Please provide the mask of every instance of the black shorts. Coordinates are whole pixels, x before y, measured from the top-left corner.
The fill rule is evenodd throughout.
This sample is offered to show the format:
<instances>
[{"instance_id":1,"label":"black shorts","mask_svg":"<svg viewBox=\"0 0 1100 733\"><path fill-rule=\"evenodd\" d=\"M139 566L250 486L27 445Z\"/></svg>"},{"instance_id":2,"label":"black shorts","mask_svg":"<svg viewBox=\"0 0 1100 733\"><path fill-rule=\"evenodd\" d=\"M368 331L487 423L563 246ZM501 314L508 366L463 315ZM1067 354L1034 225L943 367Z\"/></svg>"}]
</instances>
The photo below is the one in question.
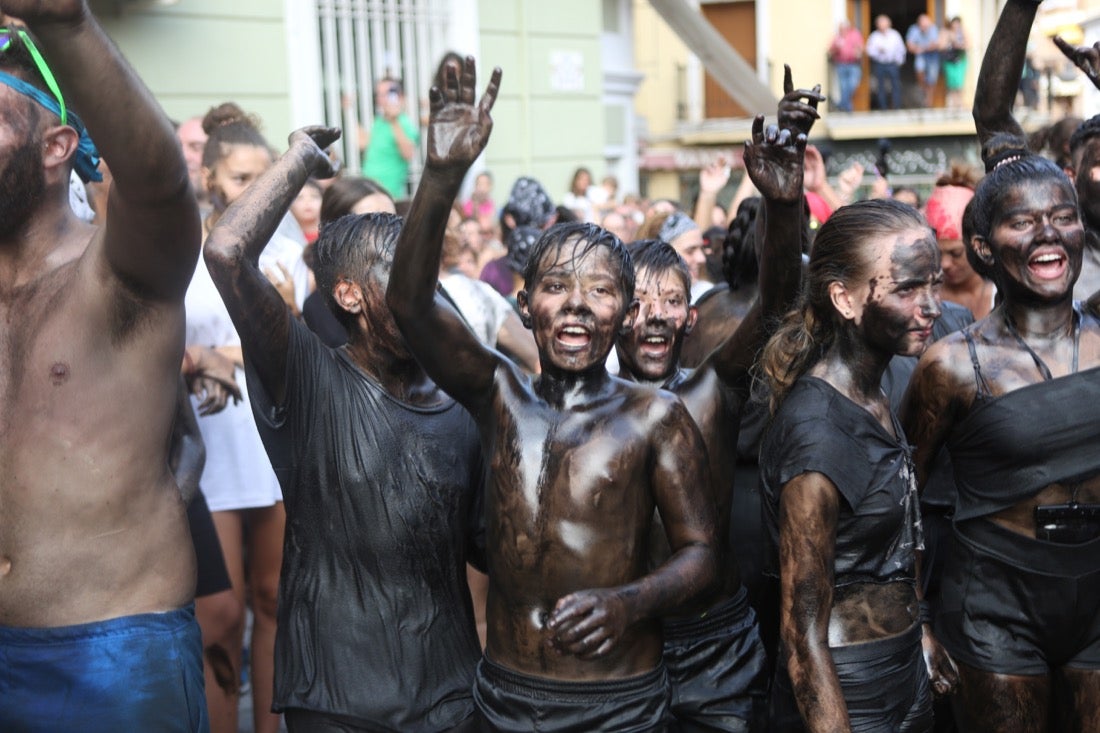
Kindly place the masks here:
<instances>
[{"instance_id":1,"label":"black shorts","mask_svg":"<svg viewBox=\"0 0 1100 733\"><path fill-rule=\"evenodd\" d=\"M195 598L211 595L229 589L231 584L221 547L204 495L199 491L188 506L187 514L197 562L197 580Z\"/></svg>"},{"instance_id":2,"label":"black shorts","mask_svg":"<svg viewBox=\"0 0 1100 733\"><path fill-rule=\"evenodd\" d=\"M932 730L933 719L929 676L923 659L921 626L915 623L909 630L895 637L830 649L848 712L852 733L926 733ZM806 729L798 711L785 663L778 665L771 695L771 730L775 733L792 733Z\"/></svg>"},{"instance_id":3,"label":"black shorts","mask_svg":"<svg viewBox=\"0 0 1100 733\"><path fill-rule=\"evenodd\" d=\"M983 518L956 524L955 540L942 583L941 604L935 632L954 659L978 670L1007 675L1047 675L1051 670L1065 667L1087 670L1100 670L1100 568L1100 540L1080 545L1055 544L1020 535Z\"/></svg>"},{"instance_id":4,"label":"black shorts","mask_svg":"<svg viewBox=\"0 0 1100 733\"><path fill-rule=\"evenodd\" d=\"M588 733L657 733L665 730L668 724L669 684L667 671L663 665L645 674L622 680L570 682L534 677L509 670L483 657L478 665L473 693L487 730L496 733L564 733L568 731L584 731Z\"/></svg>"},{"instance_id":5,"label":"black shorts","mask_svg":"<svg viewBox=\"0 0 1100 733\"><path fill-rule=\"evenodd\" d=\"M704 618L687 621L665 621L664 658L671 682L671 712L683 731L748 731L755 707L762 705L766 696L765 652L758 630L754 610L748 605L746 589L742 587L735 597L710 610Z\"/></svg>"}]
</instances>

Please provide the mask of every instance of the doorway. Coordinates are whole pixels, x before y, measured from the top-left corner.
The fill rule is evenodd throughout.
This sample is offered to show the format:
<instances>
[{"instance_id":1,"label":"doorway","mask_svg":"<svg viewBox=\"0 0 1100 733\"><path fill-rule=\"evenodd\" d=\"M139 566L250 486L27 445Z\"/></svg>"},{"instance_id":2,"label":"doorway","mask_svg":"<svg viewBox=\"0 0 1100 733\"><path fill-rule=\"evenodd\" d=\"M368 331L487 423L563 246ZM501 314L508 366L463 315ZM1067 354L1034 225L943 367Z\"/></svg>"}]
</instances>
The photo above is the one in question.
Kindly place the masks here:
<instances>
[{"instance_id":1,"label":"doorway","mask_svg":"<svg viewBox=\"0 0 1100 733\"><path fill-rule=\"evenodd\" d=\"M847 4L850 21L866 38L874 29L874 19L881 15L889 17L892 25L904 38L909 27L914 24L920 14L926 13L930 15L934 23L942 29L944 18L944 0L848 0ZM902 108L923 108L923 95L917 82L912 58L909 54L901 70L902 94ZM865 55L863 62L863 79L853 98L853 108L858 111L879 109L871 91L870 64ZM934 107L943 107L945 95L941 72L935 93Z\"/></svg>"}]
</instances>

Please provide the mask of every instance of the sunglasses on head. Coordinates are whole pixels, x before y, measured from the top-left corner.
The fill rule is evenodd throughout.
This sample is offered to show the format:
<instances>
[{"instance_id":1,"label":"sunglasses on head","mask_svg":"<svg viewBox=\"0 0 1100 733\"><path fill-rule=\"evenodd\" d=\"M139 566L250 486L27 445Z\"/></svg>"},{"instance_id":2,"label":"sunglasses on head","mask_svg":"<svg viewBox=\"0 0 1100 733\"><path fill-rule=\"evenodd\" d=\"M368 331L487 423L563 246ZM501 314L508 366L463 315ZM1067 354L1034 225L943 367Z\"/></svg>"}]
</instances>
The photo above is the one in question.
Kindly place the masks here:
<instances>
[{"instance_id":1,"label":"sunglasses on head","mask_svg":"<svg viewBox=\"0 0 1100 733\"><path fill-rule=\"evenodd\" d=\"M51 70L28 33L20 28L5 27L0 29L0 53L6 52L17 39L21 41L33 60L43 80L56 100L60 110L61 125L68 125L67 109L59 86Z\"/></svg>"}]
</instances>

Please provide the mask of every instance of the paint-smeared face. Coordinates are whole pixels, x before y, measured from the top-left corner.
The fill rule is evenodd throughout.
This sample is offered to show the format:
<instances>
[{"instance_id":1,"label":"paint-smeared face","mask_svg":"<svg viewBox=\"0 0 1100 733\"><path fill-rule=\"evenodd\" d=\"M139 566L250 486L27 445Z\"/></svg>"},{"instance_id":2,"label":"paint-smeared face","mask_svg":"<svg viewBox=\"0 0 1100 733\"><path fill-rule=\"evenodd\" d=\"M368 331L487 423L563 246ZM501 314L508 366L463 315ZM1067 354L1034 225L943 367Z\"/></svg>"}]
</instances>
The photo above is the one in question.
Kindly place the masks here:
<instances>
[{"instance_id":1,"label":"paint-smeared face","mask_svg":"<svg viewBox=\"0 0 1100 733\"><path fill-rule=\"evenodd\" d=\"M1001 197L998 215L992 223L988 244L995 268L999 273L998 284L1016 296L1036 297L1042 300L1057 299L1069 296L1081 270L1084 239L1084 231L1072 189L1067 181L1051 178L1014 184Z\"/></svg>"},{"instance_id":2,"label":"paint-smeared face","mask_svg":"<svg viewBox=\"0 0 1100 733\"><path fill-rule=\"evenodd\" d=\"M694 326L696 314L690 303L690 296L680 273L670 269L656 274L643 268L636 273L635 294L639 304L638 314L630 331L622 334L617 341L617 351L621 368L641 381L664 381L678 366L684 338Z\"/></svg>"},{"instance_id":3,"label":"paint-smeared face","mask_svg":"<svg viewBox=\"0 0 1100 733\"><path fill-rule=\"evenodd\" d=\"M894 232L880 235L866 244L874 252L866 285L853 291L857 326L868 344L886 353L908 356L919 356L931 342L933 323L941 315L940 288L943 278L936 239L930 229L919 227L899 233Z\"/></svg>"},{"instance_id":4,"label":"paint-smeared face","mask_svg":"<svg viewBox=\"0 0 1100 733\"><path fill-rule=\"evenodd\" d=\"M533 332L544 371L550 366L568 372L584 371L605 361L620 330L631 326L636 308L628 309L624 301L618 264L606 247L598 246L584 252L585 242L571 241L558 248L550 248L539 262L533 283L528 291L521 291L518 298L521 316Z\"/></svg>"}]
</instances>

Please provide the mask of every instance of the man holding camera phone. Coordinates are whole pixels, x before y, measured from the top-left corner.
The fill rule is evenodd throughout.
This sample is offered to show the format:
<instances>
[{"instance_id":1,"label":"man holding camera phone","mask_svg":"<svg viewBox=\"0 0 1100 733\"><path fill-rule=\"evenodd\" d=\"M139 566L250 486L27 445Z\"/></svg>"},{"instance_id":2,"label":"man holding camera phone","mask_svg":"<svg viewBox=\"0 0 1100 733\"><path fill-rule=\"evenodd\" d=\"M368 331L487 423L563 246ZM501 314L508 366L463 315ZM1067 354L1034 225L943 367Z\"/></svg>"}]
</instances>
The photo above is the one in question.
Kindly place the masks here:
<instances>
[{"instance_id":1,"label":"man holding camera phone","mask_svg":"<svg viewBox=\"0 0 1100 733\"><path fill-rule=\"evenodd\" d=\"M405 99L403 87L400 81L386 76L377 83L375 90L375 118L364 145L365 151L362 174L379 182L396 201L408 197L407 185L409 162L415 153L419 140L419 132L416 122L405 111Z\"/></svg>"}]
</instances>

